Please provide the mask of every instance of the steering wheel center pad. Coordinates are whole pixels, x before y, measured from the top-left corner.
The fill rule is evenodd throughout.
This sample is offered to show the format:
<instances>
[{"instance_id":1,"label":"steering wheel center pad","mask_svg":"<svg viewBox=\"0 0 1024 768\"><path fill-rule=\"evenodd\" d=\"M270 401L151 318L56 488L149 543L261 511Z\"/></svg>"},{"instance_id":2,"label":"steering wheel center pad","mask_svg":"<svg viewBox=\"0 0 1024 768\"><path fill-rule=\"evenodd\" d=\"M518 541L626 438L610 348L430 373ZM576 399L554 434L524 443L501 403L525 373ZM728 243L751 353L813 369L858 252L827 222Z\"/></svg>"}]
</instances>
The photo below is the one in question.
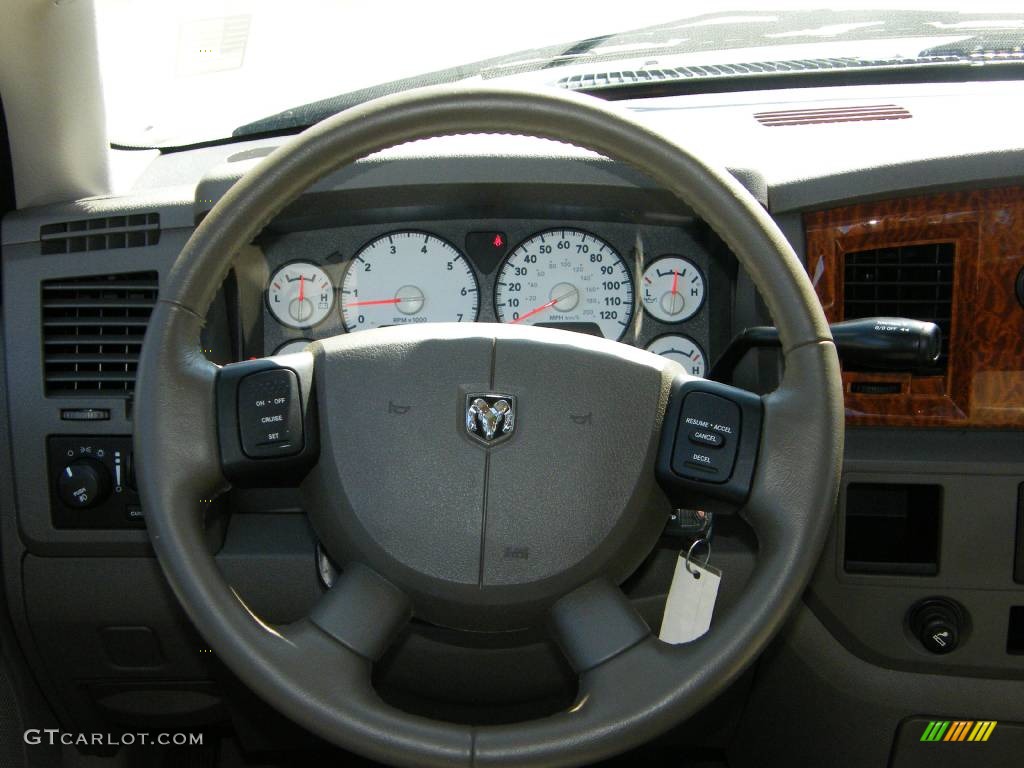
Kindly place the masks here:
<instances>
[{"instance_id":1,"label":"steering wheel center pad","mask_svg":"<svg viewBox=\"0 0 1024 768\"><path fill-rule=\"evenodd\" d=\"M310 518L329 554L340 563L363 561L404 590L413 601L415 614L431 622L466 629L509 629L533 624L556 599L601 574L618 583L636 568L654 544L670 509L655 481L653 467L669 389L678 369L665 360L604 339L564 331L495 324L445 324L390 327L334 337L314 344L316 396L320 413L321 459L302 486ZM489 445L479 424L466 427L467 402L488 394L502 395L514 405L512 429Z\"/></svg>"}]
</instances>

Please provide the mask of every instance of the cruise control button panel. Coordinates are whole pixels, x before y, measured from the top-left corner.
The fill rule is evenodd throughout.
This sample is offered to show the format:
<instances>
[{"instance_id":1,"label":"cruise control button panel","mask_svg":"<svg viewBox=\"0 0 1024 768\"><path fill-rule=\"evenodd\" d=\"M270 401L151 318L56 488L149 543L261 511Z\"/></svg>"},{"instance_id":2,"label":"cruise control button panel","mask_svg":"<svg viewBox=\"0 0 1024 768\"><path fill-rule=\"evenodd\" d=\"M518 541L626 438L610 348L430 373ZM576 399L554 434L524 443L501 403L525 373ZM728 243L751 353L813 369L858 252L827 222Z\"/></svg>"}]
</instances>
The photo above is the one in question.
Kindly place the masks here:
<instances>
[{"instance_id":1,"label":"cruise control button panel","mask_svg":"<svg viewBox=\"0 0 1024 768\"><path fill-rule=\"evenodd\" d=\"M725 483L732 474L741 427L741 415L739 407L733 402L717 395L701 392L690 392L683 401L681 418L678 423L672 466L673 471L684 477L718 483Z\"/></svg>"},{"instance_id":2,"label":"cruise control button panel","mask_svg":"<svg viewBox=\"0 0 1024 768\"><path fill-rule=\"evenodd\" d=\"M307 351L279 358L269 357L226 365L217 372L217 414L221 464L225 477L236 485L244 487L265 487L271 485L297 485L315 463L319 455L318 428L313 385L314 359Z\"/></svg>"},{"instance_id":3,"label":"cruise control button panel","mask_svg":"<svg viewBox=\"0 0 1024 768\"><path fill-rule=\"evenodd\" d=\"M238 387L238 419L243 452L250 458L263 458L292 455L301 451L303 444L303 429L300 405L300 392L298 379L294 371L283 368L253 373L241 380Z\"/></svg>"},{"instance_id":4,"label":"cruise control button panel","mask_svg":"<svg viewBox=\"0 0 1024 768\"><path fill-rule=\"evenodd\" d=\"M677 507L703 509L710 511L730 511L743 503L749 493L760 441L762 406L760 397L752 393L717 382L681 376L673 384L663 427L657 465L657 476L660 484Z\"/></svg>"}]
</instances>

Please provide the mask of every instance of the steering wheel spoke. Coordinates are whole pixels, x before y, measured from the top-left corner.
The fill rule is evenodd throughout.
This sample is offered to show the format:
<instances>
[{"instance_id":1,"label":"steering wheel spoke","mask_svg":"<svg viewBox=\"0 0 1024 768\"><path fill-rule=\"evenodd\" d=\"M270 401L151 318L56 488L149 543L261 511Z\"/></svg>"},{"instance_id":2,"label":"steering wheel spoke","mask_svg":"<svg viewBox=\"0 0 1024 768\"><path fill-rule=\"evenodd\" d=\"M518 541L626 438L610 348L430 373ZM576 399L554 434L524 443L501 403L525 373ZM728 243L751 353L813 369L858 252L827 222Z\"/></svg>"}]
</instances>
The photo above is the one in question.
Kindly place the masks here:
<instances>
[{"instance_id":1,"label":"steering wheel spoke","mask_svg":"<svg viewBox=\"0 0 1024 768\"><path fill-rule=\"evenodd\" d=\"M783 379L779 388L762 398L763 414L759 455L771 459L759 461L752 479L750 495L740 514L757 533L760 553L767 556L774 550L785 550L790 542L802 539L812 517L831 516L831 510L816 507L815 499L822 497L822 485L839 477L841 452L837 449L842 441L842 401L819 397L819 393L834 385L839 378L839 367L832 341L804 344L786 353ZM819 476L808 477L808 468L821 465L822 456L832 456L833 466L825 467ZM820 535L823 540L828 528L823 528ZM834 498L834 486L829 491L829 498Z\"/></svg>"},{"instance_id":2,"label":"steering wheel spoke","mask_svg":"<svg viewBox=\"0 0 1024 768\"><path fill-rule=\"evenodd\" d=\"M307 351L284 356L244 361L225 366L219 370L216 387L218 436L222 469L226 477L237 486L297 485L320 456L315 394L313 387L314 357Z\"/></svg>"},{"instance_id":3,"label":"steering wheel spoke","mask_svg":"<svg viewBox=\"0 0 1024 768\"><path fill-rule=\"evenodd\" d=\"M556 641L576 672L582 675L638 644L650 636L649 628L619 588L604 579L597 579L580 587L561 599L552 607L550 618Z\"/></svg>"},{"instance_id":4,"label":"steering wheel spoke","mask_svg":"<svg viewBox=\"0 0 1024 768\"><path fill-rule=\"evenodd\" d=\"M309 621L350 650L371 662L381 657L411 617L411 601L404 593L369 567L354 562L341 573L328 593L319 601L310 614Z\"/></svg>"},{"instance_id":5,"label":"steering wheel spoke","mask_svg":"<svg viewBox=\"0 0 1024 768\"><path fill-rule=\"evenodd\" d=\"M680 375L673 383L663 425L656 469L659 482L677 508L705 509L716 512L731 512L742 506L750 494L759 453L763 412L762 399L751 392L717 382Z\"/></svg>"}]
</instances>

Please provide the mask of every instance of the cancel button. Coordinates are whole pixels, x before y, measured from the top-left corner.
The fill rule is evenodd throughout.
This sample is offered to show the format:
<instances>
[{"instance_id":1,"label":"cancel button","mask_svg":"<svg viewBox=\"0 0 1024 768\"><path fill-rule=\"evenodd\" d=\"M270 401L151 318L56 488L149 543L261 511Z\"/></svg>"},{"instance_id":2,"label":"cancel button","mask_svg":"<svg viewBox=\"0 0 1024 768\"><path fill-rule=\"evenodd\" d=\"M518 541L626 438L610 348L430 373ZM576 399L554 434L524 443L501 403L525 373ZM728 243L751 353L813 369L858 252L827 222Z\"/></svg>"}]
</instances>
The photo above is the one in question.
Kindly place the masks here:
<instances>
[{"instance_id":1,"label":"cancel button","mask_svg":"<svg viewBox=\"0 0 1024 768\"><path fill-rule=\"evenodd\" d=\"M724 438L722 434L706 430L699 429L690 432L689 439L694 444L711 447L721 447L724 442Z\"/></svg>"}]
</instances>

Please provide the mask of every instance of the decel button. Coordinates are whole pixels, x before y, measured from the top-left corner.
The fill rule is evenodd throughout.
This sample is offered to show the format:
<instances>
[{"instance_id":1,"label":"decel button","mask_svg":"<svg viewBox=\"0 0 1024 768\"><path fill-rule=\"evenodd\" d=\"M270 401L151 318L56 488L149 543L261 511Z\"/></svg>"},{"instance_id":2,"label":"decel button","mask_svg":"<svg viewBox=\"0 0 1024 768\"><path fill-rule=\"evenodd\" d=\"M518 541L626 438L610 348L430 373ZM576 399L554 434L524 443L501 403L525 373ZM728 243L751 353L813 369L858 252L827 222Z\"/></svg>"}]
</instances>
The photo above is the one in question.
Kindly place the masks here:
<instances>
[{"instance_id":1,"label":"decel button","mask_svg":"<svg viewBox=\"0 0 1024 768\"><path fill-rule=\"evenodd\" d=\"M288 368L254 373L242 379L238 386L238 418L242 449L249 458L263 458L292 455L301 451L303 446L303 429L300 406L299 384L296 374Z\"/></svg>"},{"instance_id":2,"label":"decel button","mask_svg":"<svg viewBox=\"0 0 1024 768\"><path fill-rule=\"evenodd\" d=\"M721 397L704 392L691 392L684 398L672 458L672 469L676 474L689 479L715 483L725 483L731 476L735 462L741 423L740 409L736 403Z\"/></svg>"},{"instance_id":3,"label":"decel button","mask_svg":"<svg viewBox=\"0 0 1024 768\"><path fill-rule=\"evenodd\" d=\"M684 463L689 467L707 473L714 474L718 474L719 470L718 462L710 455L703 452L690 450Z\"/></svg>"}]
</instances>

